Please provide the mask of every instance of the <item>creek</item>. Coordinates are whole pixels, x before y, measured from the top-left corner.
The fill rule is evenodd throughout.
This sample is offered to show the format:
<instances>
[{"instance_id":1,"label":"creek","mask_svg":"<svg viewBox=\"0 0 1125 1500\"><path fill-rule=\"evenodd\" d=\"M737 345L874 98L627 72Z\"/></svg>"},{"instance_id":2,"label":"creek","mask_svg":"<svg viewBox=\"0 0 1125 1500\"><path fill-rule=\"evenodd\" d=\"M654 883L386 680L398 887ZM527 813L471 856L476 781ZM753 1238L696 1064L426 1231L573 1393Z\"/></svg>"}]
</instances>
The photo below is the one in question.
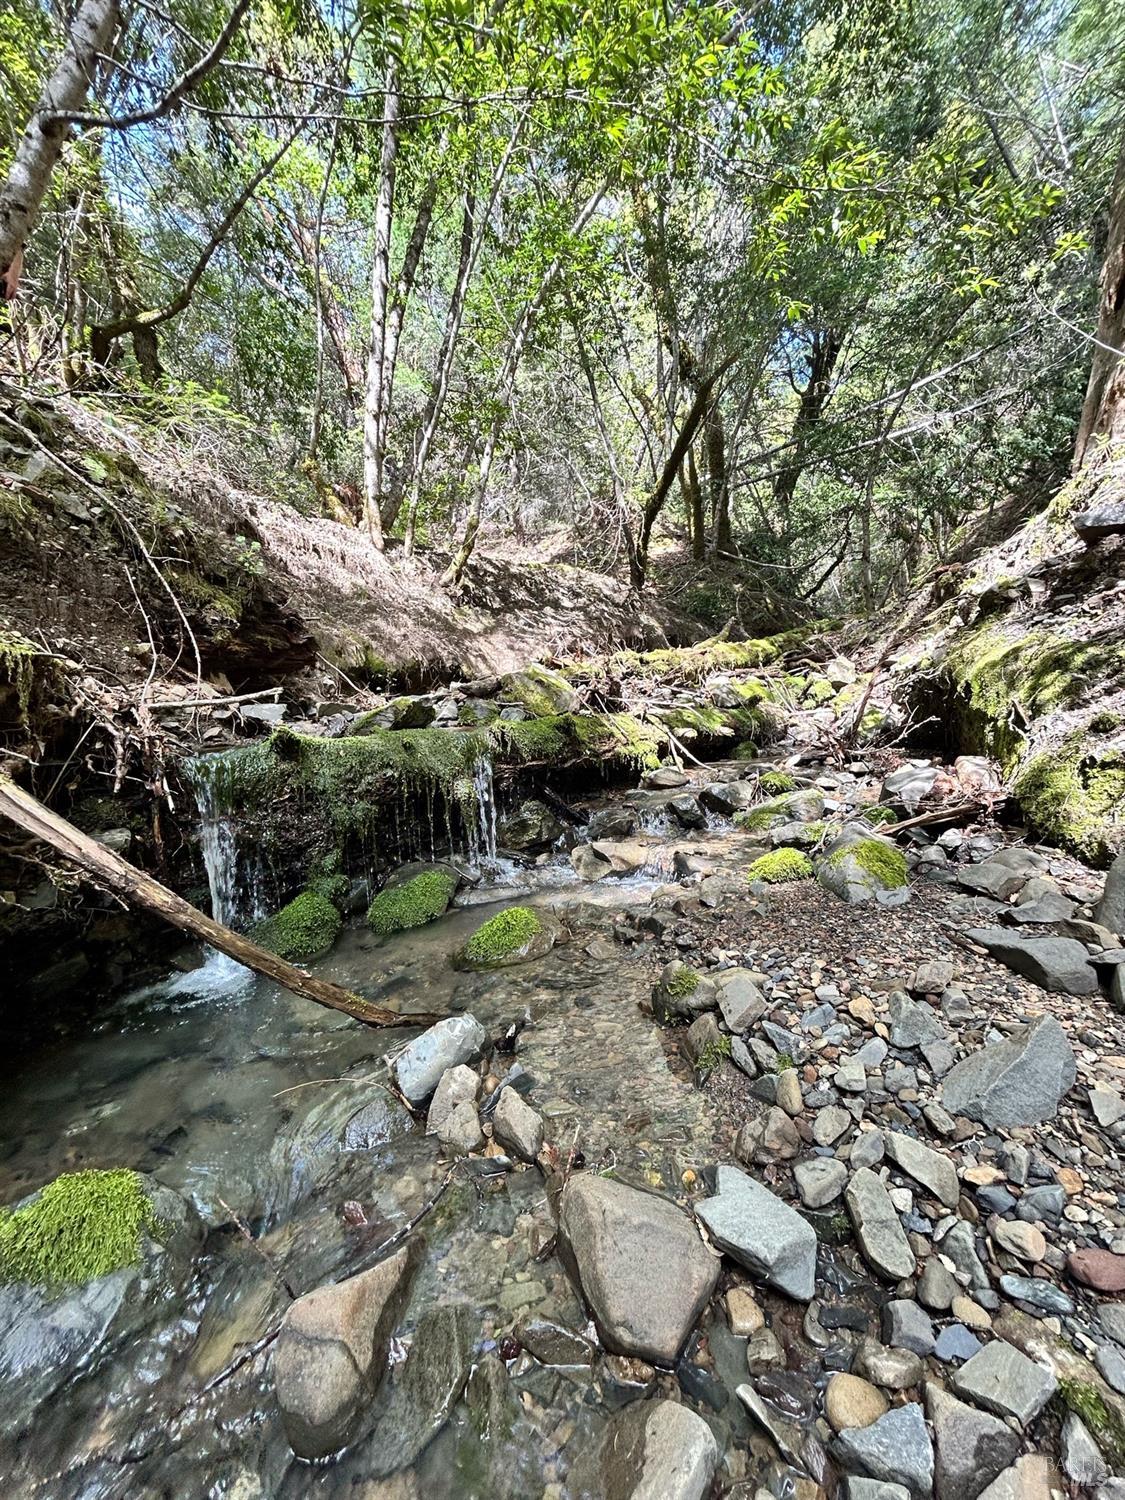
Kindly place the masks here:
<instances>
[{"instance_id":1,"label":"creek","mask_svg":"<svg viewBox=\"0 0 1125 1500\"><path fill-rule=\"evenodd\" d=\"M4 1494L82 1500L144 1495L239 1497L382 1496L379 1445L371 1440L314 1469L293 1457L279 1420L269 1372L269 1340L290 1298L376 1261L381 1246L439 1192L450 1163L386 1087L385 1058L416 1032L369 1029L303 1001L218 955L123 998L100 1015L96 1030L64 1038L10 1071L0 1092L0 1202L13 1202L57 1173L83 1167L132 1165L182 1194L199 1214L205 1233L198 1253L142 1320L83 1304L84 1344L61 1362L33 1346L51 1320L30 1325L26 1361L47 1396L18 1445L19 1412L0 1422L0 1465L9 1475ZM497 802L489 773L481 768L460 851L475 879L444 918L383 940L355 921L313 971L401 1011L473 1012L494 1038L527 1016L516 1059L533 1080L528 1095L560 1150L579 1144L587 1164L672 1193L730 1151L732 1124L679 1058L674 1041L640 1008L652 989L653 963L646 945L614 942L614 928L671 878L676 850L704 855L715 870L741 870L743 836L717 815L689 834L668 817L665 797L632 793L641 806L645 865L626 878L584 884L561 847L538 863L497 854ZM591 1333L586 1314L556 1255L541 1253L554 1234L543 1175L535 1167L502 1171L484 1158L465 1161L421 1228L427 1248L406 1309L399 1352L433 1335L425 1315L439 1305L464 1307L468 1359L479 1362L530 1316ZM479 1402L461 1401L443 1424L421 1403L403 1419L420 1492L458 1500L579 1495L567 1475L628 1391L602 1361L556 1368L517 1352L482 1429ZM679 1371L658 1376L699 1399L727 1454L726 1474L770 1475L777 1496L797 1492L762 1438L753 1436L733 1388L746 1379L744 1347L715 1310L685 1352ZM222 759L192 772L202 815L201 845L216 914L244 924L268 906L269 871L243 846L220 797ZM457 971L449 959L484 918L516 899L557 915L570 937L537 962L483 973ZM832 1367L832 1352L801 1341L799 1310L781 1300L775 1325L794 1324L790 1371L777 1372L778 1414L811 1422L813 1391ZM424 1354L438 1386L452 1352L439 1340Z\"/></svg>"}]
</instances>

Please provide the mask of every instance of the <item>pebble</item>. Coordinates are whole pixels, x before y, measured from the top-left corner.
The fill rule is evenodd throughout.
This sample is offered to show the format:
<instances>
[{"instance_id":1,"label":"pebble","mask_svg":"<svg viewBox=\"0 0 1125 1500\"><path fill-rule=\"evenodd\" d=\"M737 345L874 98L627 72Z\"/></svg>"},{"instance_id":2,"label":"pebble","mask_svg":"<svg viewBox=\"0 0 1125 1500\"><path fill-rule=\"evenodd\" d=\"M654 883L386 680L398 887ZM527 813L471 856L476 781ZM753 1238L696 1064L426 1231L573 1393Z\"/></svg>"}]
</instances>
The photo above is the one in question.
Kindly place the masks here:
<instances>
[{"instance_id":1,"label":"pebble","mask_svg":"<svg viewBox=\"0 0 1125 1500\"><path fill-rule=\"evenodd\" d=\"M851 1428L866 1428L883 1416L890 1409L887 1399L877 1387L866 1380L848 1373L837 1373L829 1381L825 1394L825 1410L829 1422L836 1432Z\"/></svg>"}]
</instances>

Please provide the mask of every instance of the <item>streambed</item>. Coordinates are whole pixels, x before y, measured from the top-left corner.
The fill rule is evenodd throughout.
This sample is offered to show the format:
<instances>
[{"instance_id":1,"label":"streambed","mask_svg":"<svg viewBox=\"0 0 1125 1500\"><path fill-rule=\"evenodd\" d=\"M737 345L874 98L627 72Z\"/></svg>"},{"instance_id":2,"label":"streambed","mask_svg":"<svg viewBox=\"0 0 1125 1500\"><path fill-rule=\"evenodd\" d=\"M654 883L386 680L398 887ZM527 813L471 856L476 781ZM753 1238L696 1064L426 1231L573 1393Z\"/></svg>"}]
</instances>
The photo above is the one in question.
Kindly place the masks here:
<instances>
[{"instance_id":1,"label":"streambed","mask_svg":"<svg viewBox=\"0 0 1125 1500\"><path fill-rule=\"evenodd\" d=\"M385 1057L415 1032L366 1030L214 955L200 967L127 996L102 1015L96 1033L68 1038L13 1067L0 1092L0 1201L12 1202L61 1171L126 1164L151 1173L194 1205L206 1229L201 1251L151 1319L93 1361L78 1352L56 1374L25 1440L0 1447L8 1494L73 1500L128 1495L287 1496L412 1494L383 1488L375 1439L316 1469L293 1458L278 1417L265 1341L294 1294L361 1269L440 1189L450 1163L385 1088ZM651 959L612 940L613 925L629 907L647 906L671 866L675 837L649 832L650 861L636 876L590 885L578 881L565 854L533 867L490 859L482 880L439 922L383 940L353 925L314 970L404 1011L473 1012L494 1038L526 1015L517 1061L534 1078L529 1096L562 1151L579 1144L587 1163L673 1193L729 1150L734 1127L695 1085L665 1033L639 1007L652 988ZM422 1226L427 1245L404 1321L403 1355L434 1306L462 1306L470 1359L478 1363L530 1315L583 1331L587 1317L555 1254L541 1255L554 1233L543 1176L535 1167L495 1172L486 1159L465 1163ZM421 1492L457 1497L569 1495L572 1465L626 1394L601 1364L555 1368L521 1353L509 1364L506 1390L489 1392L487 1433L472 1400L463 1400L412 1467ZM570 938L536 963L485 973L458 972L448 959L480 922L513 898L554 911ZM728 1475L754 1463L749 1426L732 1390L745 1376L745 1356L718 1314L700 1370L689 1347L683 1379L704 1387L704 1406L728 1450ZM677 839L736 867L738 841L727 825ZM419 1444L434 1414L418 1410Z\"/></svg>"}]
</instances>

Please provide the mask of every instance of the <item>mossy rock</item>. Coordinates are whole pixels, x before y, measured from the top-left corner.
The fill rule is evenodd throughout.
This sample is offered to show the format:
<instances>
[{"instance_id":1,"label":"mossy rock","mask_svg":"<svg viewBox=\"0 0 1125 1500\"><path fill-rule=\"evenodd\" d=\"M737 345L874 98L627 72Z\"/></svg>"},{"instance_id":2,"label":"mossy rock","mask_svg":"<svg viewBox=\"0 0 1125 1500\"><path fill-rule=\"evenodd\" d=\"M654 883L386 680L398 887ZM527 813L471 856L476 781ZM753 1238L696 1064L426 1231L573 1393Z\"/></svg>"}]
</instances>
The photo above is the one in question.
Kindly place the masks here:
<instances>
[{"instance_id":1,"label":"mossy rock","mask_svg":"<svg viewBox=\"0 0 1125 1500\"><path fill-rule=\"evenodd\" d=\"M796 849L787 848L773 851L760 857L751 864L747 871L747 879L751 882L760 881L771 884L791 883L813 878L814 872L812 862L806 854Z\"/></svg>"},{"instance_id":2,"label":"mossy rock","mask_svg":"<svg viewBox=\"0 0 1125 1500\"><path fill-rule=\"evenodd\" d=\"M388 884L376 895L367 912L367 922L377 933L386 934L423 925L444 915L457 889L458 877L451 871L435 868L416 875L402 883Z\"/></svg>"},{"instance_id":3,"label":"mossy rock","mask_svg":"<svg viewBox=\"0 0 1125 1500\"><path fill-rule=\"evenodd\" d=\"M573 713L580 703L579 695L564 676L539 664L533 664L519 672L509 674L501 680L501 696L504 701L516 703L534 717L541 718Z\"/></svg>"},{"instance_id":4,"label":"mossy rock","mask_svg":"<svg viewBox=\"0 0 1125 1500\"><path fill-rule=\"evenodd\" d=\"M455 967L482 970L509 966L542 957L552 948L559 933L555 924L529 908L517 906L506 909L484 922L472 935L455 956Z\"/></svg>"},{"instance_id":5,"label":"mossy rock","mask_svg":"<svg viewBox=\"0 0 1125 1500\"><path fill-rule=\"evenodd\" d=\"M1034 756L1016 777L1012 790L1028 820L1042 832L1092 865L1105 868L1125 845L1125 832L1119 819L1125 803L1125 749L1103 748L1080 730L1066 738L1058 747Z\"/></svg>"},{"instance_id":6,"label":"mossy rock","mask_svg":"<svg viewBox=\"0 0 1125 1500\"><path fill-rule=\"evenodd\" d=\"M901 850L887 840L873 836L864 836L855 831L846 830L829 848L817 869L817 878L823 886L851 905L874 899L902 900L909 890L906 860Z\"/></svg>"},{"instance_id":7,"label":"mossy rock","mask_svg":"<svg viewBox=\"0 0 1125 1500\"><path fill-rule=\"evenodd\" d=\"M836 697L837 689L826 677L815 676L808 679L804 695L804 701L816 707L826 704Z\"/></svg>"},{"instance_id":8,"label":"mossy rock","mask_svg":"<svg viewBox=\"0 0 1125 1500\"><path fill-rule=\"evenodd\" d=\"M417 697L401 697L393 700L382 708L359 715L352 723L350 732L355 735L366 735L377 729L401 731L411 729L425 729L433 723L436 711L432 703Z\"/></svg>"},{"instance_id":9,"label":"mossy rock","mask_svg":"<svg viewBox=\"0 0 1125 1500\"><path fill-rule=\"evenodd\" d=\"M252 933L253 939L288 962L305 962L313 960L328 952L336 941L343 924L340 912L325 896L312 889L306 889L273 916L256 925Z\"/></svg>"},{"instance_id":10,"label":"mossy rock","mask_svg":"<svg viewBox=\"0 0 1125 1500\"><path fill-rule=\"evenodd\" d=\"M759 779L759 786L764 793L771 796L787 793L796 790L797 784L795 778L787 772L774 771L764 773Z\"/></svg>"},{"instance_id":11,"label":"mossy rock","mask_svg":"<svg viewBox=\"0 0 1125 1500\"><path fill-rule=\"evenodd\" d=\"M81 1171L61 1175L16 1210L0 1212L0 1283L24 1282L47 1289L83 1285L124 1267L139 1264L146 1235L159 1242L163 1234L156 1210L141 1174L127 1169Z\"/></svg>"}]
</instances>

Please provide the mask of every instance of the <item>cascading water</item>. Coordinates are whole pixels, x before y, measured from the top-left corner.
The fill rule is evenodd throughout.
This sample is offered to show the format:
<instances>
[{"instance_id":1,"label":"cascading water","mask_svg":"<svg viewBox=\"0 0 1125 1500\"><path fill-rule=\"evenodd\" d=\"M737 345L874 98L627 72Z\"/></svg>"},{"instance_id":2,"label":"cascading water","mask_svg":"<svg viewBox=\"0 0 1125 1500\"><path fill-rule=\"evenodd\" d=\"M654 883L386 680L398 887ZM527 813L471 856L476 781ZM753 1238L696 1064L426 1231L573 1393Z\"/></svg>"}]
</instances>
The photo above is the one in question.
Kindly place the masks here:
<instances>
[{"instance_id":1,"label":"cascading water","mask_svg":"<svg viewBox=\"0 0 1125 1500\"><path fill-rule=\"evenodd\" d=\"M200 818L200 846L210 893L212 917L225 926L235 928L248 925L265 914L262 869L258 860L239 851L231 800L231 761L238 751L224 751L196 757L184 763L185 776L194 793ZM249 977L249 971L227 956L211 950L204 972L208 978L222 983Z\"/></svg>"},{"instance_id":2,"label":"cascading water","mask_svg":"<svg viewBox=\"0 0 1125 1500\"><path fill-rule=\"evenodd\" d=\"M476 799L478 838L478 858L485 869L494 869L497 864L497 821L492 762L488 756L480 756L474 765L473 782Z\"/></svg>"}]
</instances>

